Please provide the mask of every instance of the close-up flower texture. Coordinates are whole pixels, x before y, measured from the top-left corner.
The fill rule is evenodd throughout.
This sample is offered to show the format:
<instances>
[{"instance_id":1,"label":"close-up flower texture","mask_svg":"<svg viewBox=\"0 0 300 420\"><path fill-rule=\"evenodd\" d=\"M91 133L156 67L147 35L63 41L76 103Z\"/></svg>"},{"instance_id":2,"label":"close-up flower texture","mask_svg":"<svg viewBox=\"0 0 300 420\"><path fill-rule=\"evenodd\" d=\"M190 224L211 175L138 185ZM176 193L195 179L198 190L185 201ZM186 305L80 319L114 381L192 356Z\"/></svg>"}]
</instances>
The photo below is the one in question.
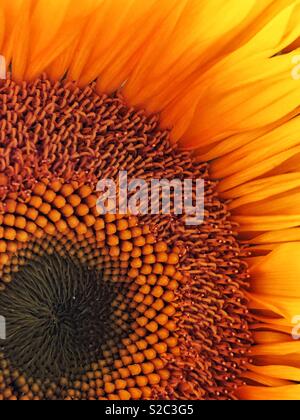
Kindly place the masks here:
<instances>
[{"instance_id":1,"label":"close-up flower texture","mask_svg":"<svg viewBox=\"0 0 300 420\"><path fill-rule=\"evenodd\" d=\"M5 320L6 336L0 338L0 400L300 400L300 47L300 0L0 0L0 48L2 77L0 81L0 317ZM127 171L129 179L204 180L204 222L197 225L187 223L187 213L136 214L132 212L99 214L97 182L108 179L118 181L120 171Z\"/></svg>"}]
</instances>

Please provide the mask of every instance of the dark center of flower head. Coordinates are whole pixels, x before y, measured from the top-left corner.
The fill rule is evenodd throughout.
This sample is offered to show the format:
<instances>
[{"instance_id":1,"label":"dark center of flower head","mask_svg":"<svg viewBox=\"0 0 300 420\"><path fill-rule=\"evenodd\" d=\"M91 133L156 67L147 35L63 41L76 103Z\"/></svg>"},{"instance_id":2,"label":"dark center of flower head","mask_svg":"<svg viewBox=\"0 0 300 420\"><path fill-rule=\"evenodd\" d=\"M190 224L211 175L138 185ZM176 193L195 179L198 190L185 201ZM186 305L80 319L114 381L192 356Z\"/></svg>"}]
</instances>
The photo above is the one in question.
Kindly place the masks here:
<instances>
[{"instance_id":1,"label":"dark center of flower head","mask_svg":"<svg viewBox=\"0 0 300 420\"><path fill-rule=\"evenodd\" d=\"M35 81L20 85L8 79L0 86L0 149L5 151L0 156L0 306L7 318L8 338L1 343L0 366L0 399L132 399L153 398L176 399L233 399L245 371L251 338L248 328L247 303L243 291L248 285L247 266L242 261L243 252L238 243L225 206L218 197L215 183L210 180L208 165L196 163L189 153L180 151L171 145L169 132L160 128L158 117L130 108L120 94L99 95L94 84L83 89L64 81L52 83L45 76ZM149 182L153 179L203 179L205 183L205 220L200 226L187 226L186 215L164 214L143 216L117 215L98 216L96 186L99 180L110 178L117 183L119 171L126 171L131 179L139 178Z\"/></svg>"},{"instance_id":2,"label":"dark center of flower head","mask_svg":"<svg viewBox=\"0 0 300 420\"><path fill-rule=\"evenodd\" d=\"M30 262L13 276L13 281L0 296L1 313L5 316L7 329L7 338L4 344L5 352L11 362L29 376L47 379L57 380L61 377L70 375L74 378L79 373L81 368L101 358L109 340L121 342L122 334L122 329L115 324L115 311L118 304L118 290L115 284L103 280L101 272L89 269L68 259L55 254L45 256Z\"/></svg>"}]
</instances>

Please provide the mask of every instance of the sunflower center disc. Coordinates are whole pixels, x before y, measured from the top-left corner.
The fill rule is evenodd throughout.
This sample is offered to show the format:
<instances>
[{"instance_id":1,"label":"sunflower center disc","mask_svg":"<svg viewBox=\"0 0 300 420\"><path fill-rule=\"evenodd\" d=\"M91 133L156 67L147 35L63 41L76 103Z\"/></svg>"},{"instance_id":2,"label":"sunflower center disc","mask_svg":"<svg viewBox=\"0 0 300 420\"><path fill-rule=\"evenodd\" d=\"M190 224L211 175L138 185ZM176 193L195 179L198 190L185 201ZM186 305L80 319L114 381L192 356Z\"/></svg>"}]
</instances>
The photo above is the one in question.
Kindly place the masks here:
<instances>
[{"instance_id":1,"label":"sunflower center disc","mask_svg":"<svg viewBox=\"0 0 300 420\"><path fill-rule=\"evenodd\" d=\"M108 282L103 281L101 272L94 270L90 270L80 265L76 265L72 260L63 258L54 254L31 262L14 275L14 280L0 296L0 305L7 321L7 339L4 343L4 348L11 361L28 374L37 377L57 378L71 373L75 374L76 370L99 358L107 340L115 335L114 326L111 320L114 312L113 302L117 294L116 287Z\"/></svg>"},{"instance_id":2,"label":"sunflower center disc","mask_svg":"<svg viewBox=\"0 0 300 420\"><path fill-rule=\"evenodd\" d=\"M83 89L64 79L53 84L45 75L32 82L17 83L9 78L0 83L0 129L2 133L0 146L6 152L0 156L0 233L4 239L0 243L0 308L7 319L8 337L0 354L0 400L9 398L70 399L234 399L237 388L243 384L243 376L249 361L248 350L252 343L245 290L249 282L245 253L239 245L229 212L218 195L215 182L211 181L208 164L196 162L189 152L183 152L173 146L169 131L161 128L159 115L147 115L144 111L130 107L121 93L99 94L95 82ZM205 182L205 217L202 224L191 226L186 223L186 213L178 214L173 208L166 212L153 211L133 217L125 210L119 215L100 216L96 207L98 182L109 179L119 186L119 174L127 171L129 181L142 180L150 186L153 180L179 181L181 186L188 180ZM49 251L61 255L37 259ZM63 256L74 257L74 263ZM24 257L30 262L24 266Z\"/></svg>"}]
</instances>

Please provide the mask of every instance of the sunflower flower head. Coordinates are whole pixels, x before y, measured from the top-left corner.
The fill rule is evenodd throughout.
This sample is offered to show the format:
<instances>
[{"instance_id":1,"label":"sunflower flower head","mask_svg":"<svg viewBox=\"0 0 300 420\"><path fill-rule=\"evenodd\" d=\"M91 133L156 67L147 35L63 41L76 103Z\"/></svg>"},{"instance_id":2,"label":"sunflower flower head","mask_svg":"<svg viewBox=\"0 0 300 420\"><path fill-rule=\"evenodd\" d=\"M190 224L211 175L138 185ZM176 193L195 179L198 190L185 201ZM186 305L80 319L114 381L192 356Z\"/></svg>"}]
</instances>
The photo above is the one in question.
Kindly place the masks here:
<instances>
[{"instance_id":1,"label":"sunflower flower head","mask_svg":"<svg viewBox=\"0 0 300 420\"><path fill-rule=\"evenodd\" d=\"M232 1L212 0L90 0L83 3L76 0L0 0L0 50L8 77L0 81L0 313L6 324L6 337L0 336L0 400L127 400L150 399L187 400L299 398L300 376L299 342L292 333L299 306L299 173L300 27L299 20L300 2L295 0ZM131 180L204 180L205 195L203 224L189 226L186 213L179 214L172 208L152 214L121 212L98 213L98 180L117 180L123 170Z\"/></svg>"}]
</instances>

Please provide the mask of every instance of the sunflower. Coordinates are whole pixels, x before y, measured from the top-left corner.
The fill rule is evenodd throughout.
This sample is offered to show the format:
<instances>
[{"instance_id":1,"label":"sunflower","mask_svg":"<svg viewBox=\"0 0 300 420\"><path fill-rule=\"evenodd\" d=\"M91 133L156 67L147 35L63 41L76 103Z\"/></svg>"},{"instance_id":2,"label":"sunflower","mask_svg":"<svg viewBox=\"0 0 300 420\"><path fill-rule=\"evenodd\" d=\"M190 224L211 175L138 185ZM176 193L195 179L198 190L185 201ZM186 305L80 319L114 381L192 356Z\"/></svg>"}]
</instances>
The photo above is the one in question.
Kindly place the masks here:
<instances>
[{"instance_id":1,"label":"sunflower","mask_svg":"<svg viewBox=\"0 0 300 420\"><path fill-rule=\"evenodd\" d=\"M300 216L300 143L299 139L300 71L300 0L107 0L0 0L0 47L2 73L8 73L0 83L0 314L5 319L7 335L0 338L0 400L120 400L163 399L167 400L300 399L300 347L297 324L300 318L299 266ZM179 215L172 208L169 214L99 214L97 184L100 179L117 179L120 172L125 170L132 179L203 180L205 185L204 223L193 227L186 223L187 214Z\"/></svg>"}]
</instances>

